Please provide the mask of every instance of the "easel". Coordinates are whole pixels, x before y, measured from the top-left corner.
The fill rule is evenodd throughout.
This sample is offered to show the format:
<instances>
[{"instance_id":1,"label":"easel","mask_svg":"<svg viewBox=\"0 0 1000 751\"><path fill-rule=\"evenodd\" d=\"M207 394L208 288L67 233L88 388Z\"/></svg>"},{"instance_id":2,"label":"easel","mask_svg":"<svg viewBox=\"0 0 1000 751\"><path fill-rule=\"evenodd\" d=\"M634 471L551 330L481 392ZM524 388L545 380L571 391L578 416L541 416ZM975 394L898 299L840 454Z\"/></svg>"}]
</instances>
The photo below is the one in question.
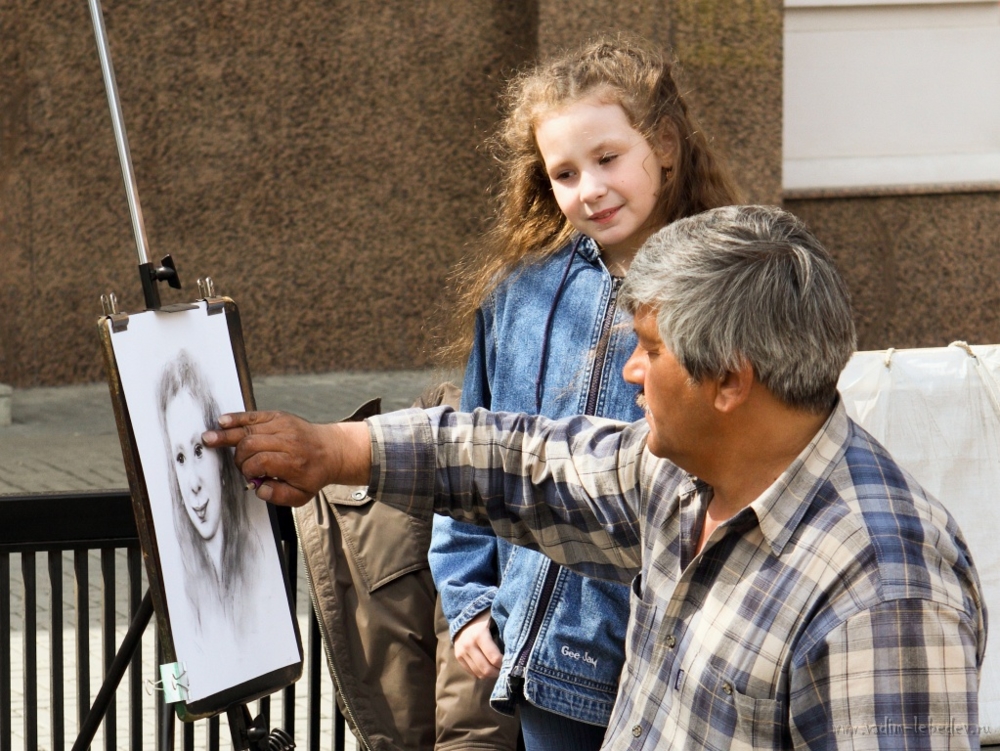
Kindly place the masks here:
<instances>
[{"instance_id":1,"label":"easel","mask_svg":"<svg viewBox=\"0 0 1000 751\"><path fill-rule=\"evenodd\" d=\"M158 267L149 260L148 247L136 183L103 17L100 0L88 0L95 34L137 249L139 262L138 267L146 309L168 312L194 308L189 304L162 306L157 283L164 282L176 290L182 287L174 262L170 255L165 256ZM88 714L81 726L73 751L83 751L89 747L108 710L122 677L141 643L141 638L154 612L152 593L147 590ZM225 709L235 751L285 751L295 747L292 738L281 729L269 730L263 713L253 720L245 703L236 702ZM101 295L103 311L115 325L117 318L127 322L127 315L119 312L115 294ZM215 295L212 279L199 280L198 285L203 298L211 307Z\"/></svg>"}]
</instances>

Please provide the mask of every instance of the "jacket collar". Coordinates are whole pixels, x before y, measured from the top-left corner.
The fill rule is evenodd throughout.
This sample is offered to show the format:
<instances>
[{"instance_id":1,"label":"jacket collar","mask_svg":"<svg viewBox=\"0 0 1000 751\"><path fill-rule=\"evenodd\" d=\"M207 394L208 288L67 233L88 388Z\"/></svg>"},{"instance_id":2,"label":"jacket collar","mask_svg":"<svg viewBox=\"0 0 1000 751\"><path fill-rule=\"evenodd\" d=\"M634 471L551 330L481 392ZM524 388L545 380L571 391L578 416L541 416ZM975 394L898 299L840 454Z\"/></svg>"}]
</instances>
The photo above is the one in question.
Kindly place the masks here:
<instances>
[{"instance_id":1,"label":"jacket collar","mask_svg":"<svg viewBox=\"0 0 1000 751\"><path fill-rule=\"evenodd\" d=\"M577 244L576 252L583 258L593 264L596 264L600 258L600 250L596 242L588 236L578 234L574 240Z\"/></svg>"}]
</instances>

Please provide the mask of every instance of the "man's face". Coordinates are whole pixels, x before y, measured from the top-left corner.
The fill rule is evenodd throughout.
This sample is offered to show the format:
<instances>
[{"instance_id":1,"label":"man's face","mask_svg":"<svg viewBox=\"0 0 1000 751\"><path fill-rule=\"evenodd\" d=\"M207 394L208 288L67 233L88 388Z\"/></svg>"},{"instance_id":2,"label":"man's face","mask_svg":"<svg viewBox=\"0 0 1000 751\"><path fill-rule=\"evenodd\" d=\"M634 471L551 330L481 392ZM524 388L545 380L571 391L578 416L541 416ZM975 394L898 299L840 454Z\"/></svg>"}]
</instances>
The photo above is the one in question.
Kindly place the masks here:
<instances>
[{"instance_id":1,"label":"man's face","mask_svg":"<svg viewBox=\"0 0 1000 751\"><path fill-rule=\"evenodd\" d=\"M712 435L715 415L713 383L710 378L695 384L688 373L662 341L657 326L655 310L645 305L635 313L634 329L638 337L638 345L623 369L625 381L641 386L640 406L644 408L650 429L646 444L654 455L667 458L684 469L698 465L705 446Z\"/></svg>"}]
</instances>

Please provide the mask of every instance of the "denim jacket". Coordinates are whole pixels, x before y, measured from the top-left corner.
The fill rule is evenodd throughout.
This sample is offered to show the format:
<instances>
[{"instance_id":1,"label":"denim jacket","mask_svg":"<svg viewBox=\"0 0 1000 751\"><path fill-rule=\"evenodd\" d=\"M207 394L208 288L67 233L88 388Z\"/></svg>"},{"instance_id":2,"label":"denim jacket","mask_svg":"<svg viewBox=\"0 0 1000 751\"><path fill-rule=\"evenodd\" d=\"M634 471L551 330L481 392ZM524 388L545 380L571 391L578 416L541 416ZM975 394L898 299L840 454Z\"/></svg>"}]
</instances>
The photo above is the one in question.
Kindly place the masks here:
<instances>
[{"instance_id":1,"label":"denim jacket","mask_svg":"<svg viewBox=\"0 0 1000 751\"><path fill-rule=\"evenodd\" d=\"M624 658L625 629L629 611L627 586L586 578L555 565L540 553L499 540L492 531L436 515L429 560L452 636L483 610L490 609L505 656L491 701L495 709L510 713L520 692L535 706L595 725L608 725ZM538 413L553 417L588 414L630 421L643 418L635 402L638 389L622 380L622 368L636 345L630 316L616 305L620 282L606 271L593 240L580 236L545 260L524 266L508 276L478 314L474 344L466 370L461 405L463 412L482 406L495 411Z\"/></svg>"}]
</instances>

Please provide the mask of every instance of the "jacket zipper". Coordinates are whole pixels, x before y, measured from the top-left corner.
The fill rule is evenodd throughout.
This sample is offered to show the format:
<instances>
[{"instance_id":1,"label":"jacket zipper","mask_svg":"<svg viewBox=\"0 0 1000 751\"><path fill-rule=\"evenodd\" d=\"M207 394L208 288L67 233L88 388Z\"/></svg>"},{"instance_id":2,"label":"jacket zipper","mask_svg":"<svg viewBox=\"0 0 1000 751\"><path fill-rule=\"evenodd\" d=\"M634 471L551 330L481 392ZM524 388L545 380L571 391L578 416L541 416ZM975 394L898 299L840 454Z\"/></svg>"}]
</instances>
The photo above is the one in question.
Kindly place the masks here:
<instances>
[{"instance_id":1,"label":"jacket zipper","mask_svg":"<svg viewBox=\"0 0 1000 751\"><path fill-rule=\"evenodd\" d=\"M321 628L325 632L320 640L322 644L335 689L342 700L345 712L350 718L352 724L358 734L357 740L362 751L373 751L373 748L364 728L358 722L348 695L343 689L341 678L328 644L331 631L320 617L321 610L318 605L309 565L308 559L303 548L303 566L309 590L310 599L314 614ZM302 539L297 516L293 513L293 522L295 527L297 539Z\"/></svg>"},{"instance_id":2,"label":"jacket zipper","mask_svg":"<svg viewBox=\"0 0 1000 751\"><path fill-rule=\"evenodd\" d=\"M532 621L528 637L511 670L511 677L523 680L528 656L532 650L540 630L541 620L548 608L559 572L559 567L551 561L547 561L545 577L540 595L535 617Z\"/></svg>"},{"instance_id":3,"label":"jacket zipper","mask_svg":"<svg viewBox=\"0 0 1000 751\"><path fill-rule=\"evenodd\" d=\"M617 305L617 299L622 279L613 275L611 292L602 321L597 350L595 354L595 367L589 388L585 414L591 415L595 414L610 336L610 331ZM541 625L541 620L549 606L559 572L559 566L548 560L544 581L538 603L527 639L511 670L511 677L523 680L528 659L536 641Z\"/></svg>"},{"instance_id":4,"label":"jacket zipper","mask_svg":"<svg viewBox=\"0 0 1000 751\"><path fill-rule=\"evenodd\" d=\"M599 340L595 357L595 367L591 381L585 408L585 415L592 416L596 413L598 398L603 377L610 336L610 331L617 305L617 299L622 281L622 277L612 277L612 285L611 292L602 322Z\"/></svg>"}]
</instances>

